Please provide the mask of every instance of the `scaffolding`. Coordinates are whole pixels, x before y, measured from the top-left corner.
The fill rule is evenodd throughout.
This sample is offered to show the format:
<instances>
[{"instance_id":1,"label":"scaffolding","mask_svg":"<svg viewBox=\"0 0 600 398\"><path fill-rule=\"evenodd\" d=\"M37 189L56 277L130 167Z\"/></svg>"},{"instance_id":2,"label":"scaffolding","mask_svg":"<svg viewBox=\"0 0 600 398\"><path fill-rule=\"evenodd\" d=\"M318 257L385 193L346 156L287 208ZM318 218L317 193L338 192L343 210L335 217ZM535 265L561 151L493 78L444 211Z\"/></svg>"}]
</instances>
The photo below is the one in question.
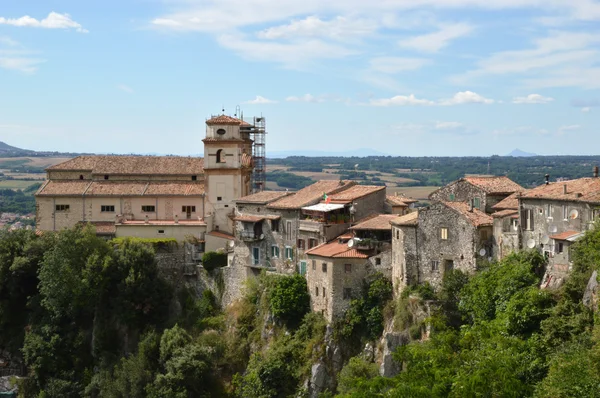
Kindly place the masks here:
<instances>
[{"instance_id":1,"label":"scaffolding","mask_svg":"<svg viewBox=\"0 0 600 398\"><path fill-rule=\"evenodd\" d=\"M247 131L253 141L252 146L253 172L251 178L251 187L252 193L261 192L265 190L266 180L266 123L265 118L261 116L262 117L255 117L243 121L247 122L242 125L242 129Z\"/></svg>"}]
</instances>

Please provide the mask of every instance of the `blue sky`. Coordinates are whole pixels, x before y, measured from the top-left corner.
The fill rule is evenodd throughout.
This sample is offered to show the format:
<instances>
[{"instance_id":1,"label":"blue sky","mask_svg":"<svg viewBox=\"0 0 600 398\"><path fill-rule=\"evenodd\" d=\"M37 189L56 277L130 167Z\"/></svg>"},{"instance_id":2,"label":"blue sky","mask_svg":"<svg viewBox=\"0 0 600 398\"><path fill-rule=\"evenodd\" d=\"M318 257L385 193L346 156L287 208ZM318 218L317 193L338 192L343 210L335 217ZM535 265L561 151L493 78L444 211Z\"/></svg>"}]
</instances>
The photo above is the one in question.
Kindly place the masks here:
<instances>
[{"instance_id":1,"label":"blue sky","mask_svg":"<svg viewBox=\"0 0 600 398\"><path fill-rule=\"evenodd\" d=\"M291 0L114 0L94 1L68 0L0 0L0 141L30 149L85 152L201 154L205 119L225 108L232 115L239 104L245 116L264 114L268 128L267 151L310 150L343 151L366 147L397 156L448 155L455 156L505 154L516 148L541 154L598 154L598 129L600 118L600 0Z\"/></svg>"}]
</instances>

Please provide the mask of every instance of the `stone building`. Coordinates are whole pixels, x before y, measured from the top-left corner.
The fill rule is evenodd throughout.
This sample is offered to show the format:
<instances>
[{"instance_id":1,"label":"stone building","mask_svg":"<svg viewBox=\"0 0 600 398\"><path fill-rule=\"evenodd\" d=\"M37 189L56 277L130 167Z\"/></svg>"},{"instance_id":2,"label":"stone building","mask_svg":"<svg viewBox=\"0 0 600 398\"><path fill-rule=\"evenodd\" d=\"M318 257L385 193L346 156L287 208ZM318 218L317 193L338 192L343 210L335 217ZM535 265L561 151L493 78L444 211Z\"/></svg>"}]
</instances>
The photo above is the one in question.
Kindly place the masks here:
<instances>
[{"instance_id":1,"label":"stone building","mask_svg":"<svg viewBox=\"0 0 600 398\"><path fill-rule=\"evenodd\" d=\"M598 177L549 183L529 190L519 196L520 222L521 241L523 248L536 248L546 256L548 260L544 286L555 286L560 284L571 269L570 249L573 243L587 230L593 227L600 214L600 181Z\"/></svg>"},{"instance_id":2,"label":"stone building","mask_svg":"<svg viewBox=\"0 0 600 398\"><path fill-rule=\"evenodd\" d=\"M408 214L411 210L415 208L415 204L418 200L403 196L399 196L397 191L395 195L387 195L386 200L386 212L388 213L400 215Z\"/></svg>"},{"instance_id":3,"label":"stone building","mask_svg":"<svg viewBox=\"0 0 600 398\"><path fill-rule=\"evenodd\" d=\"M521 246L521 239L519 225L519 204L518 197L522 192L517 192L512 194L500 202L493 206L494 213L492 214L493 220L493 235L494 239L493 250L493 255L494 259L499 260L514 252L519 251Z\"/></svg>"},{"instance_id":4,"label":"stone building","mask_svg":"<svg viewBox=\"0 0 600 398\"><path fill-rule=\"evenodd\" d=\"M355 225L346 233L327 243L322 244L311 249L306 252L308 263L306 274L308 288L311 299L311 307L313 311L322 313L329 322L342 314L348 308L351 299L359 297L369 276L376 272L381 272L389 278L391 274L391 228L390 221L396 215L377 215Z\"/></svg>"},{"instance_id":5,"label":"stone building","mask_svg":"<svg viewBox=\"0 0 600 398\"><path fill-rule=\"evenodd\" d=\"M475 272L477 265L477 260L481 258L488 259L492 252L492 217L469 204L461 202L438 202L419 210L417 215L411 214L402 216L391 221L393 238L392 251L393 282L396 294L408 285L428 282L439 289L445 270L458 269L468 273Z\"/></svg>"},{"instance_id":6,"label":"stone building","mask_svg":"<svg viewBox=\"0 0 600 398\"><path fill-rule=\"evenodd\" d=\"M251 152L252 142L248 129L241 127L245 122L227 115L220 115L206 120L206 136L204 140L204 158L161 156L80 156L48 168L46 181L36 194L36 213L37 229L44 231L53 231L72 227L79 223L91 223L96 225L100 233L105 236L171 237L181 241L192 235L198 241L206 241L206 248L224 247L233 233L233 223L234 199L250 194L250 178L253 168Z\"/></svg>"},{"instance_id":7,"label":"stone building","mask_svg":"<svg viewBox=\"0 0 600 398\"><path fill-rule=\"evenodd\" d=\"M484 212L489 213L493 213L493 206L515 192L522 191L522 187L505 176L467 176L438 189L430 194L429 198L433 201L458 202L473 202L473 207Z\"/></svg>"}]
</instances>

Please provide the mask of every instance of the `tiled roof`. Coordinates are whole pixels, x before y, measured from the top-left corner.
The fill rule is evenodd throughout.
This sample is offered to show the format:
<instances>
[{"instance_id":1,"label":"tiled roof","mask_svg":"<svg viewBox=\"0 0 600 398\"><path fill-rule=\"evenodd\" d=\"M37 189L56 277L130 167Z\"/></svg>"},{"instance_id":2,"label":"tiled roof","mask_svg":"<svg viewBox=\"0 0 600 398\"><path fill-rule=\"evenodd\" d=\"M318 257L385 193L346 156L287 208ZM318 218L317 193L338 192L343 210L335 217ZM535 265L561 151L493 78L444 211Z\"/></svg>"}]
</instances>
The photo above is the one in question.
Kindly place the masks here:
<instances>
[{"instance_id":1,"label":"tiled roof","mask_svg":"<svg viewBox=\"0 0 600 398\"><path fill-rule=\"evenodd\" d=\"M243 197L236 200L237 203L249 203L264 204L269 203L289 195L293 194L292 192L282 191L263 191Z\"/></svg>"},{"instance_id":2,"label":"tiled roof","mask_svg":"<svg viewBox=\"0 0 600 398\"><path fill-rule=\"evenodd\" d=\"M494 218L502 218L504 217L518 215L518 210L514 209L504 209L506 210L501 210L496 212L490 215Z\"/></svg>"},{"instance_id":3,"label":"tiled roof","mask_svg":"<svg viewBox=\"0 0 600 398\"><path fill-rule=\"evenodd\" d=\"M408 214L401 216L398 217L391 220L391 224L399 226L414 226L418 225L418 211L415 211Z\"/></svg>"},{"instance_id":4,"label":"tiled roof","mask_svg":"<svg viewBox=\"0 0 600 398\"><path fill-rule=\"evenodd\" d=\"M242 121L236 118L229 116L223 114L223 115L214 116L207 120L206 123L208 125L241 125Z\"/></svg>"},{"instance_id":5,"label":"tiled roof","mask_svg":"<svg viewBox=\"0 0 600 398\"><path fill-rule=\"evenodd\" d=\"M192 157L160 156L146 156L98 155L83 155L47 168L48 171L90 171L94 174L99 175L199 175L203 174L204 158Z\"/></svg>"},{"instance_id":6,"label":"tiled roof","mask_svg":"<svg viewBox=\"0 0 600 398\"><path fill-rule=\"evenodd\" d=\"M493 206L492 207L493 209L498 210L508 210L506 209L518 210L518 197L519 193L521 193L525 191L525 190L521 191L518 191L510 195L504 199Z\"/></svg>"},{"instance_id":7,"label":"tiled roof","mask_svg":"<svg viewBox=\"0 0 600 398\"><path fill-rule=\"evenodd\" d=\"M259 222L264 220L265 218L261 216L250 215L244 214L240 214L242 215L236 216L232 219L235 221L244 222L249 222L254 223Z\"/></svg>"},{"instance_id":8,"label":"tiled roof","mask_svg":"<svg viewBox=\"0 0 600 398\"><path fill-rule=\"evenodd\" d=\"M225 232L219 231L212 231L207 233L207 235L209 235L220 238L231 240L235 240L235 237L232 235Z\"/></svg>"},{"instance_id":9,"label":"tiled roof","mask_svg":"<svg viewBox=\"0 0 600 398\"><path fill-rule=\"evenodd\" d=\"M37 191L36 196L79 196L83 195L86 190L91 183L91 181L69 180L65 180L63 181L49 181L44 185Z\"/></svg>"},{"instance_id":10,"label":"tiled roof","mask_svg":"<svg viewBox=\"0 0 600 398\"><path fill-rule=\"evenodd\" d=\"M357 185L355 185L339 193L329 195L331 202L344 203L352 202L352 201L363 197L373 193L381 191L387 188L383 186Z\"/></svg>"},{"instance_id":11,"label":"tiled roof","mask_svg":"<svg viewBox=\"0 0 600 398\"><path fill-rule=\"evenodd\" d=\"M142 196L147 185L145 182L111 182L109 183L94 181L90 186L86 192L86 196Z\"/></svg>"},{"instance_id":12,"label":"tiled roof","mask_svg":"<svg viewBox=\"0 0 600 398\"><path fill-rule=\"evenodd\" d=\"M200 219L192 220L178 220L177 222L174 220L155 220L149 219L147 223L145 220L124 220L117 224L126 226L131 225L139 226L143 225L158 226L168 226L172 225L191 226L206 226L205 221Z\"/></svg>"},{"instance_id":13,"label":"tiled roof","mask_svg":"<svg viewBox=\"0 0 600 398\"><path fill-rule=\"evenodd\" d=\"M324 193L328 195L332 195L356 185L356 182L347 180L321 180L298 191L294 194L283 198L271 203L266 207L278 209L296 209L316 203L322 198Z\"/></svg>"},{"instance_id":14,"label":"tiled roof","mask_svg":"<svg viewBox=\"0 0 600 398\"><path fill-rule=\"evenodd\" d=\"M38 196L97 196L101 197L110 196L200 196L204 195L204 185L201 183L191 183L183 182L179 183L143 182L88 181L52 180L40 188L36 194Z\"/></svg>"},{"instance_id":15,"label":"tiled roof","mask_svg":"<svg viewBox=\"0 0 600 398\"><path fill-rule=\"evenodd\" d=\"M403 196L391 195L387 195L386 200L393 206L408 207L409 204L418 202L418 200Z\"/></svg>"},{"instance_id":16,"label":"tiled roof","mask_svg":"<svg viewBox=\"0 0 600 398\"><path fill-rule=\"evenodd\" d=\"M524 190L523 187L511 180L505 176L482 177L476 176L467 176L462 179L474 185L479 187L489 194L506 194Z\"/></svg>"},{"instance_id":17,"label":"tiled roof","mask_svg":"<svg viewBox=\"0 0 600 398\"><path fill-rule=\"evenodd\" d=\"M114 222L81 222L78 224L84 224L84 225L88 223L92 225L96 230L96 234L99 235L115 235L116 231L116 227Z\"/></svg>"},{"instance_id":18,"label":"tiled roof","mask_svg":"<svg viewBox=\"0 0 600 398\"><path fill-rule=\"evenodd\" d=\"M443 204L459 213L469 220L475 227L485 226L489 226L493 225L493 220L491 216L477 209L469 210L470 208L469 204L462 202L442 202Z\"/></svg>"},{"instance_id":19,"label":"tiled roof","mask_svg":"<svg viewBox=\"0 0 600 398\"><path fill-rule=\"evenodd\" d=\"M566 240L572 237L581 233L582 232L576 231L566 231L552 236L549 238L556 240Z\"/></svg>"},{"instance_id":20,"label":"tiled roof","mask_svg":"<svg viewBox=\"0 0 600 398\"><path fill-rule=\"evenodd\" d=\"M391 226L390 222L393 220L398 218L398 216L394 214L380 214L358 223L350 228L352 230L390 230Z\"/></svg>"},{"instance_id":21,"label":"tiled roof","mask_svg":"<svg viewBox=\"0 0 600 398\"><path fill-rule=\"evenodd\" d=\"M522 194L521 198L526 199L548 199L566 201L573 201L595 203L600 203L600 178L580 178L580 179L565 181L551 183L547 185L542 185L527 191ZM566 195L564 191L565 184L567 188Z\"/></svg>"},{"instance_id":22,"label":"tiled roof","mask_svg":"<svg viewBox=\"0 0 600 398\"><path fill-rule=\"evenodd\" d=\"M365 259L370 258L368 254L362 251L360 251L354 248L348 248L347 240L343 239L341 244L339 239L336 239L328 243L322 244L316 247L305 252L308 255L318 256L322 257L341 258L354 258Z\"/></svg>"},{"instance_id":23,"label":"tiled roof","mask_svg":"<svg viewBox=\"0 0 600 398\"><path fill-rule=\"evenodd\" d=\"M174 183L150 182L148 185L144 193L145 196L200 196L205 194L205 186L201 183Z\"/></svg>"},{"instance_id":24,"label":"tiled roof","mask_svg":"<svg viewBox=\"0 0 600 398\"><path fill-rule=\"evenodd\" d=\"M202 140L204 142L210 142L231 143L236 143L243 142L250 143L253 141L249 139L233 138L223 138L211 137L207 137Z\"/></svg>"}]
</instances>

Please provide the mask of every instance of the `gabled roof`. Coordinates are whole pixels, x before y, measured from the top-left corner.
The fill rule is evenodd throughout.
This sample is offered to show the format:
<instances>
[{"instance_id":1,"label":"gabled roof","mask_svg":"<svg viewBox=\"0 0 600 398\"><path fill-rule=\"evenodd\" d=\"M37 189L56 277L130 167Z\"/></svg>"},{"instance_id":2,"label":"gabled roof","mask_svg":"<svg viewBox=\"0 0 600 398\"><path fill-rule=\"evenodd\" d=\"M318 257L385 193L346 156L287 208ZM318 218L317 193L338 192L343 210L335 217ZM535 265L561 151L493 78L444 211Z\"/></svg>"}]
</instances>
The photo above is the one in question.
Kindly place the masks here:
<instances>
[{"instance_id":1,"label":"gabled roof","mask_svg":"<svg viewBox=\"0 0 600 398\"><path fill-rule=\"evenodd\" d=\"M269 204L267 207L277 209L298 209L319 202L323 195L323 194L332 195L356 185L356 182L348 180L320 180L298 191L294 194L283 198Z\"/></svg>"},{"instance_id":2,"label":"gabled roof","mask_svg":"<svg viewBox=\"0 0 600 398\"><path fill-rule=\"evenodd\" d=\"M390 205L394 207L396 206L403 207L408 207L409 204L418 202L418 200L411 198L403 196L393 195L387 195L386 198Z\"/></svg>"},{"instance_id":3,"label":"gabled roof","mask_svg":"<svg viewBox=\"0 0 600 398\"><path fill-rule=\"evenodd\" d=\"M494 218L501 218L510 216L513 218L515 217L513 216L518 216L518 209L504 209L506 210L501 210L496 212L490 215Z\"/></svg>"},{"instance_id":4,"label":"gabled roof","mask_svg":"<svg viewBox=\"0 0 600 398\"><path fill-rule=\"evenodd\" d=\"M547 185L542 185L524 192L521 197L523 199L544 199L566 201L572 201L592 203L596 204L600 203L600 178L590 178L592 177L551 183ZM565 190L566 185L566 194Z\"/></svg>"},{"instance_id":5,"label":"gabled roof","mask_svg":"<svg viewBox=\"0 0 600 398\"><path fill-rule=\"evenodd\" d=\"M415 211L408 214L401 216L399 216L391 220L390 222L392 225L401 226L414 226L418 225L418 211Z\"/></svg>"},{"instance_id":6,"label":"gabled roof","mask_svg":"<svg viewBox=\"0 0 600 398\"><path fill-rule=\"evenodd\" d=\"M519 191L523 191L523 187L511 180L505 176L494 176L488 177L472 176L468 176L463 178L464 181L468 182L473 185L479 187L487 193L490 194L508 194Z\"/></svg>"},{"instance_id":7,"label":"gabled roof","mask_svg":"<svg viewBox=\"0 0 600 398\"><path fill-rule=\"evenodd\" d=\"M341 192L334 194L330 195L329 198L333 203L348 203L363 197L386 189L386 186L357 185L355 185Z\"/></svg>"},{"instance_id":8,"label":"gabled roof","mask_svg":"<svg viewBox=\"0 0 600 398\"><path fill-rule=\"evenodd\" d=\"M204 196L204 186L202 183L182 182L162 183L164 182L111 181L69 180L51 180L41 187L36 194L36 196L84 196L88 197L127 196Z\"/></svg>"},{"instance_id":9,"label":"gabled roof","mask_svg":"<svg viewBox=\"0 0 600 398\"><path fill-rule=\"evenodd\" d=\"M98 175L198 175L203 174L204 164L203 158L195 157L155 156L135 156L113 155L83 155L47 168L46 171L86 171Z\"/></svg>"},{"instance_id":10,"label":"gabled roof","mask_svg":"<svg viewBox=\"0 0 600 398\"><path fill-rule=\"evenodd\" d=\"M575 241L585 234L583 233L585 232L573 231L567 231L551 236L550 238L555 240L570 241L572 242Z\"/></svg>"},{"instance_id":11,"label":"gabled roof","mask_svg":"<svg viewBox=\"0 0 600 398\"><path fill-rule=\"evenodd\" d=\"M441 203L457 212L461 215L465 217L473 226L478 227L485 226L489 226L493 225L493 218L489 215L477 209L470 210L471 208L469 204L462 202L441 202Z\"/></svg>"},{"instance_id":12,"label":"gabled roof","mask_svg":"<svg viewBox=\"0 0 600 398\"><path fill-rule=\"evenodd\" d=\"M240 198L235 201L237 203L266 204L274 201L279 199L293 194L292 192L284 191L263 191L257 193L245 196Z\"/></svg>"},{"instance_id":13,"label":"gabled roof","mask_svg":"<svg viewBox=\"0 0 600 398\"><path fill-rule=\"evenodd\" d=\"M212 236L224 239L233 240L235 240L235 236L232 235L228 233L220 231L216 231L214 230L207 233L205 234Z\"/></svg>"},{"instance_id":14,"label":"gabled roof","mask_svg":"<svg viewBox=\"0 0 600 398\"><path fill-rule=\"evenodd\" d=\"M399 217L395 214L379 214L369 218L351 227L350 226L350 230L391 230L391 226L390 222Z\"/></svg>"},{"instance_id":15,"label":"gabled roof","mask_svg":"<svg viewBox=\"0 0 600 398\"><path fill-rule=\"evenodd\" d=\"M222 115L214 116L207 120L206 119L206 124L209 125L241 125L242 121L236 118L226 115Z\"/></svg>"},{"instance_id":16,"label":"gabled roof","mask_svg":"<svg viewBox=\"0 0 600 398\"><path fill-rule=\"evenodd\" d=\"M235 221L253 223L260 222L264 220L265 218L264 216L260 216L244 214L241 214L236 216L232 219Z\"/></svg>"},{"instance_id":17,"label":"gabled roof","mask_svg":"<svg viewBox=\"0 0 600 398\"><path fill-rule=\"evenodd\" d=\"M343 239L341 236L330 242L322 244L305 252L304 254L316 256L334 258L351 258L366 259L370 257L366 252L357 250L357 249L348 247L347 239Z\"/></svg>"},{"instance_id":18,"label":"gabled roof","mask_svg":"<svg viewBox=\"0 0 600 398\"><path fill-rule=\"evenodd\" d=\"M61 180L57 181L48 181L38 189L35 196L80 196L84 194L89 185L91 185L92 181L72 180Z\"/></svg>"},{"instance_id":19,"label":"gabled roof","mask_svg":"<svg viewBox=\"0 0 600 398\"><path fill-rule=\"evenodd\" d=\"M518 210L518 198L519 194L524 192L527 190L522 190L524 191L519 191L515 192L499 202L493 206L492 205L492 209L499 210L507 210L509 209L514 210Z\"/></svg>"}]
</instances>

